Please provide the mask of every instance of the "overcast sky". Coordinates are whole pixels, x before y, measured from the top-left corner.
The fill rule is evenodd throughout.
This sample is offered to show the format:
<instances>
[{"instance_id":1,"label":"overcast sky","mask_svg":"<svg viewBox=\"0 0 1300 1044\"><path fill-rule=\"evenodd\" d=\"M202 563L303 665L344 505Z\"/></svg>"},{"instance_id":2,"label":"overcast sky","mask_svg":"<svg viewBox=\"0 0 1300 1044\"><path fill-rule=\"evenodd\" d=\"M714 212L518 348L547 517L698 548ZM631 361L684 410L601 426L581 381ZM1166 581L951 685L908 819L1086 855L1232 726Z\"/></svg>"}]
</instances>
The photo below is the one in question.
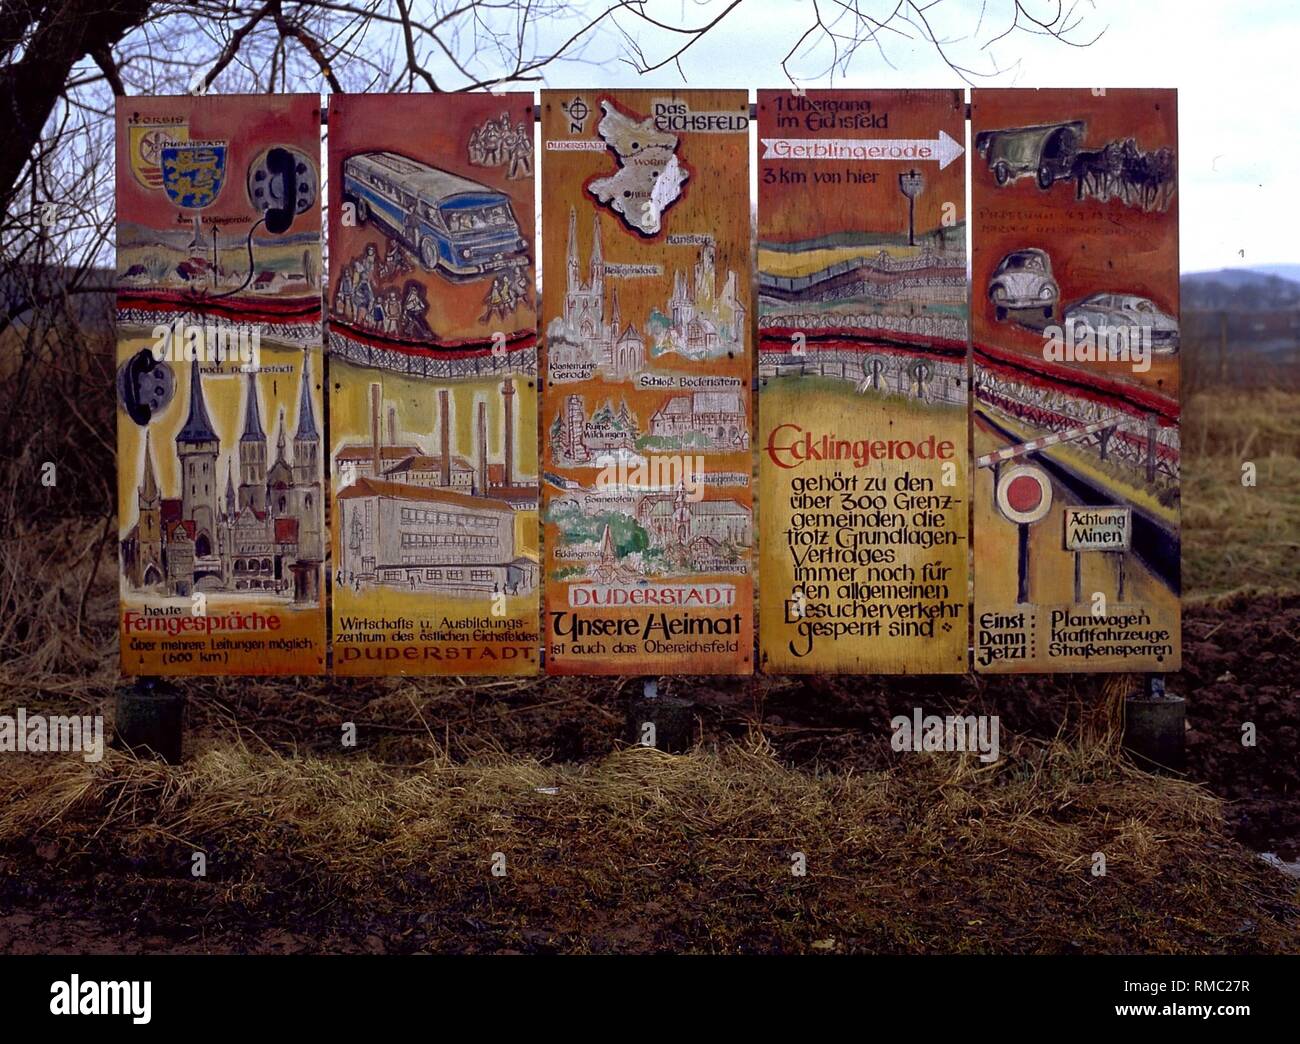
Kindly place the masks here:
<instances>
[{"instance_id":1,"label":"overcast sky","mask_svg":"<svg viewBox=\"0 0 1300 1044\"><path fill-rule=\"evenodd\" d=\"M1181 228L1181 264L1183 271L1300 262L1300 250L1278 234L1293 222L1284 187L1297 181L1300 118L1300 4L1278 0L1248 3L1157 0L1080 0L1074 11L1083 19L1071 38L1083 42L1103 33L1089 48L1068 47L1052 39L1019 33L985 49L983 45L1007 26L1009 4L991 0L947 0L926 12L953 60L979 71L1006 70L1002 75L977 81L988 86L1171 87L1179 88ZM690 87L751 87L784 85L780 61L810 25L811 5L805 0L746 0L680 59ZM858 51L846 72L836 71L835 87L943 87L964 85L927 42L885 34L885 58L869 44ZM645 76L615 58L626 46L612 30L590 43L586 63L552 66L545 86L655 86L681 84L681 76L673 66ZM703 25L725 9L731 0L651 0L647 12L673 24ZM823 37L818 47L791 60L790 69L806 86L827 86L830 50ZM667 56L684 41L682 37L638 28L639 42L651 63ZM891 11L898 0L860 2L862 11ZM1030 10L1055 10L1055 4L1029 2ZM833 0L821 0L823 13L839 9ZM622 18L630 30L638 23Z\"/></svg>"}]
</instances>

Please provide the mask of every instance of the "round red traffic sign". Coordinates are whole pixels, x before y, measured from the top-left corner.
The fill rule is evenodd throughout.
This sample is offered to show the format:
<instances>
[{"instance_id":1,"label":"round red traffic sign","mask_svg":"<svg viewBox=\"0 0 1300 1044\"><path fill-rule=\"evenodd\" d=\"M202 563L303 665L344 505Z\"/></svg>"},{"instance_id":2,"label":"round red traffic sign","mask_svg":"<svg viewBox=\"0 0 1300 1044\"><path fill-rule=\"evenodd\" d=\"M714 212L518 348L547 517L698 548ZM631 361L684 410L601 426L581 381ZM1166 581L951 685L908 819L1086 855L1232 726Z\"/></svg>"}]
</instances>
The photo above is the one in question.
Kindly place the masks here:
<instances>
[{"instance_id":1,"label":"round red traffic sign","mask_svg":"<svg viewBox=\"0 0 1300 1044\"><path fill-rule=\"evenodd\" d=\"M1014 510L1020 512L1031 512L1037 508L1042 499L1043 491L1038 482L1028 476L1018 475L1008 484L1006 493L1008 505Z\"/></svg>"},{"instance_id":2,"label":"round red traffic sign","mask_svg":"<svg viewBox=\"0 0 1300 1044\"><path fill-rule=\"evenodd\" d=\"M1019 464L1003 470L999 477L994 498L1001 513L1010 521L1023 524L1035 523L1044 518L1050 510L1052 501L1052 490L1050 478L1041 468L1031 464Z\"/></svg>"}]
</instances>

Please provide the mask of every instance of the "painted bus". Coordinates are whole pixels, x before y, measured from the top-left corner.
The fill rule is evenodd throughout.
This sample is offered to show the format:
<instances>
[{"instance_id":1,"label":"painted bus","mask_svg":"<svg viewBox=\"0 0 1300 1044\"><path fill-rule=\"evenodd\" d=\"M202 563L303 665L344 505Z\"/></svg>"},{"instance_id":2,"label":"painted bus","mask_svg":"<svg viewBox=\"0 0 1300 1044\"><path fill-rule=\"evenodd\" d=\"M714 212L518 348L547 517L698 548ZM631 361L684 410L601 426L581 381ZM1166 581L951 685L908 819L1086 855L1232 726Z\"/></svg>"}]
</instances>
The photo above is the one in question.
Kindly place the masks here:
<instances>
[{"instance_id":1,"label":"painted bus","mask_svg":"<svg viewBox=\"0 0 1300 1044\"><path fill-rule=\"evenodd\" d=\"M529 264L529 244L520 232L508 195L487 186L393 152L377 151L351 155L343 163L343 199L354 206L359 223L373 222L390 230L419 260L423 268L431 272L440 269L455 277L471 277Z\"/></svg>"}]
</instances>

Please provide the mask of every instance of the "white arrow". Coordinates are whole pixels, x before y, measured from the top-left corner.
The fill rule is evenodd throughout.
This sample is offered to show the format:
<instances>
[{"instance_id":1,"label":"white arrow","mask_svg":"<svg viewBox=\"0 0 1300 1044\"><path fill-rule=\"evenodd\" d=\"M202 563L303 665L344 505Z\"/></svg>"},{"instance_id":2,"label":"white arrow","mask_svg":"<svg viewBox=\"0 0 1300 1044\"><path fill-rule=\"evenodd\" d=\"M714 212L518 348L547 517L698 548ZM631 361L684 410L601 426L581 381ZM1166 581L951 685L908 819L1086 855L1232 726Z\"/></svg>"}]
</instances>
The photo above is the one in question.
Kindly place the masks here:
<instances>
[{"instance_id":1,"label":"white arrow","mask_svg":"<svg viewBox=\"0 0 1300 1044\"><path fill-rule=\"evenodd\" d=\"M761 159L889 161L916 163L923 162L938 162L940 171L964 153L964 146L940 129L937 139L843 139L761 138L765 151Z\"/></svg>"}]
</instances>

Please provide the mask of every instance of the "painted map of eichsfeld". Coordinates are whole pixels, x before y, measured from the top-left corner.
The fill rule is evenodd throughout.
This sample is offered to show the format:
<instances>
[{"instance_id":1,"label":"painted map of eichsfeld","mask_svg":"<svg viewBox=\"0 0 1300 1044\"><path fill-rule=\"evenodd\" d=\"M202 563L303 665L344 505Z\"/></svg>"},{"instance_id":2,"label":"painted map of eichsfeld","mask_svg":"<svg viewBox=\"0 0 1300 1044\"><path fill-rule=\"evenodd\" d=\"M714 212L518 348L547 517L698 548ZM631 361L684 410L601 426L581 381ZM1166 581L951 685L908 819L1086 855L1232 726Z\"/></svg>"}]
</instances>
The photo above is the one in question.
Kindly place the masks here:
<instances>
[{"instance_id":1,"label":"painted map of eichsfeld","mask_svg":"<svg viewBox=\"0 0 1300 1044\"><path fill-rule=\"evenodd\" d=\"M635 120L618 111L606 100L601 105L604 115L596 130L618 157L619 170L611 176L594 180L587 189L601 202L618 213L631 228L646 235L656 235L660 229L662 213L680 197L682 186L689 176L677 159L678 136L655 130L653 117Z\"/></svg>"}]
</instances>

